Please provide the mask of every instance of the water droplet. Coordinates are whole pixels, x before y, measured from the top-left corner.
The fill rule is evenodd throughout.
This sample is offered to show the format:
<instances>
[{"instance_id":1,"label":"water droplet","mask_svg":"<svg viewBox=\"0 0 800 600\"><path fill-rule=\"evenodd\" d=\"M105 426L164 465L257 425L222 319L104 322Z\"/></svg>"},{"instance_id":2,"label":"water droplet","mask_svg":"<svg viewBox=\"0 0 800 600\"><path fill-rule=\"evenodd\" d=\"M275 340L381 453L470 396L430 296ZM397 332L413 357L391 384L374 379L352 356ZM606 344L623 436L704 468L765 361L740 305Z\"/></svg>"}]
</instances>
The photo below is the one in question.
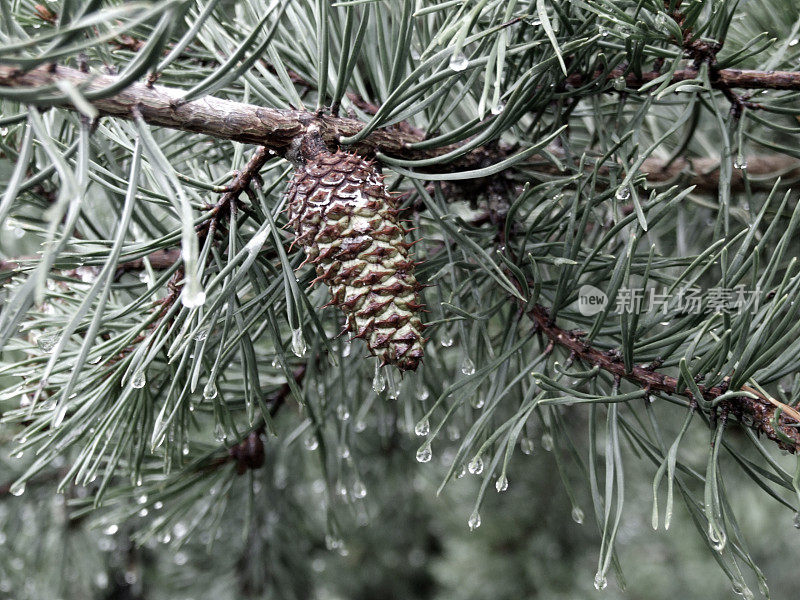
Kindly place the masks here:
<instances>
[{"instance_id":1,"label":"water droplet","mask_svg":"<svg viewBox=\"0 0 800 600\"><path fill-rule=\"evenodd\" d=\"M585 516L581 508L577 506L573 506L571 513L572 518L575 523L579 524L583 524Z\"/></svg>"},{"instance_id":2,"label":"water droplet","mask_svg":"<svg viewBox=\"0 0 800 600\"><path fill-rule=\"evenodd\" d=\"M732 590L736 595L741 596L747 600L753 600L754 596L753 592L742 582L737 581L732 584Z\"/></svg>"},{"instance_id":3,"label":"water droplet","mask_svg":"<svg viewBox=\"0 0 800 600\"><path fill-rule=\"evenodd\" d=\"M474 475L478 475L482 473L484 467L482 458L480 456L476 456L468 463L468 469L469 473Z\"/></svg>"},{"instance_id":4,"label":"water droplet","mask_svg":"<svg viewBox=\"0 0 800 600\"><path fill-rule=\"evenodd\" d=\"M607 37L609 34L609 30L605 27L601 26L597 28L599 33L602 37Z\"/></svg>"},{"instance_id":5,"label":"water droplet","mask_svg":"<svg viewBox=\"0 0 800 600\"><path fill-rule=\"evenodd\" d=\"M426 463L430 461L432 457L432 452L429 444L426 443L417 450L416 457L417 461L421 463Z\"/></svg>"},{"instance_id":6,"label":"water droplet","mask_svg":"<svg viewBox=\"0 0 800 600\"><path fill-rule=\"evenodd\" d=\"M485 404L485 399L481 396L473 396L470 401L470 405L475 409L482 409Z\"/></svg>"},{"instance_id":7,"label":"water droplet","mask_svg":"<svg viewBox=\"0 0 800 600\"><path fill-rule=\"evenodd\" d=\"M60 339L60 333L57 331L51 331L49 332L43 332L36 341L38 348L44 352L51 352Z\"/></svg>"},{"instance_id":8,"label":"water droplet","mask_svg":"<svg viewBox=\"0 0 800 600\"><path fill-rule=\"evenodd\" d=\"M176 539L181 539L185 537L188 532L188 526L183 522L177 522L173 527L173 533Z\"/></svg>"},{"instance_id":9,"label":"water droplet","mask_svg":"<svg viewBox=\"0 0 800 600\"><path fill-rule=\"evenodd\" d=\"M460 430L457 425L453 424L447 425L447 436L450 441L454 441L459 439L461 435Z\"/></svg>"},{"instance_id":10,"label":"water droplet","mask_svg":"<svg viewBox=\"0 0 800 600\"><path fill-rule=\"evenodd\" d=\"M112 524L108 526L103 530L103 534L109 535L113 535L117 533L119 529L117 524Z\"/></svg>"},{"instance_id":11,"label":"water droplet","mask_svg":"<svg viewBox=\"0 0 800 600\"><path fill-rule=\"evenodd\" d=\"M5 136L8 134L9 130L7 127L3 127L1 128L0 129L0 136Z\"/></svg>"},{"instance_id":12,"label":"water droplet","mask_svg":"<svg viewBox=\"0 0 800 600\"><path fill-rule=\"evenodd\" d=\"M481 524L481 517L476 509L470 516L468 520L468 525L471 532L478 528Z\"/></svg>"},{"instance_id":13,"label":"water droplet","mask_svg":"<svg viewBox=\"0 0 800 600\"><path fill-rule=\"evenodd\" d=\"M95 573L94 580L95 586L100 589L104 589L108 587L109 579L107 574L103 572Z\"/></svg>"},{"instance_id":14,"label":"water droplet","mask_svg":"<svg viewBox=\"0 0 800 600\"><path fill-rule=\"evenodd\" d=\"M449 67L454 71L459 72L464 70L468 67L469 61L463 53L460 52L453 55L450 59L449 63Z\"/></svg>"},{"instance_id":15,"label":"water droplet","mask_svg":"<svg viewBox=\"0 0 800 600\"><path fill-rule=\"evenodd\" d=\"M655 25L657 28L665 32L669 31L668 30L668 17L664 12L659 12L654 19Z\"/></svg>"},{"instance_id":16,"label":"water droplet","mask_svg":"<svg viewBox=\"0 0 800 600\"><path fill-rule=\"evenodd\" d=\"M337 550L343 545L343 541L329 534L325 536L325 545L328 550Z\"/></svg>"},{"instance_id":17,"label":"water droplet","mask_svg":"<svg viewBox=\"0 0 800 600\"><path fill-rule=\"evenodd\" d=\"M394 371L389 371L386 373L386 377L388 389L387 395L390 400L395 400L399 397L400 393L400 387L394 375Z\"/></svg>"},{"instance_id":18,"label":"water droplet","mask_svg":"<svg viewBox=\"0 0 800 600\"><path fill-rule=\"evenodd\" d=\"M467 356L465 356L462 362L461 367L461 372L465 375L469 376L475 373L475 366L472 360Z\"/></svg>"},{"instance_id":19,"label":"water droplet","mask_svg":"<svg viewBox=\"0 0 800 600\"><path fill-rule=\"evenodd\" d=\"M353 484L352 489L352 496L358 499L364 498L368 494L365 486L363 482L358 478Z\"/></svg>"},{"instance_id":20,"label":"water droplet","mask_svg":"<svg viewBox=\"0 0 800 600\"><path fill-rule=\"evenodd\" d=\"M420 401L425 401L430 395L428 389L423 386L424 387L421 387L417 393L417 399Z\"/></svg>"},{"instance_id":21,"label":"water droplet","mask_svg":"<svg viewBox=\"0 0 800 600\"><path fill-rule=\"evenodd\" d=\"M188 282L181 295L181 301L184 306L188 308L195 308L204 305L206 300L206 295L202 288L198 284L192 285Z\"/></svg>"},{"instance_id":22,"label":"water droplet","mask_svg":"<svg viewBox=\"0 0 800 600\"><path fill-rule=\"evenodd\" d=\"M451 336L446 335L442 337L441 342L440 342L443 347L449 347L453 346L454 340L452 336Z\"/></svg>"},{"instance_id":23,"label":"water droplet","mask_svg":"<svg viewBox=\"0 0 800 600\"><path fill-rule=\"evenodd\" d=\"M553 440L552 435L548 433L544 433L541 439L541 443L542 447L545 451L550 452L553 450Z\"/></svg>"},{"instance_id":24,"label":"water droplet","mask_svg":"<svg viewBox=\"0 0 800 600\"><path fill-rule=\"evenodd\" d=\"M732 166L736 169L742 170L746 170L748 165L747 161L744 157L738 156L734 161Z\"/></svg>"},{"instance_id":25,"label":"water droplet","mask_svg":"<svg viewBox=\"0 0 800 600\"><path fill-rule=\"evenodd\" d=\"M800 529L800 511L795 513L793 520L793 524L795 528Z\"/></svg>"},{"instance_id":26,"label":"water droplet","mask_svg":"<svg viewBox=\"0 0 800 600\"><path fill-rule=\"evenodd\" d=\"M138 512L138 516L142 517L146 517L149 513L148 509L144 508L143 508Z\"/></svg>"},{"instance_id":27,"label":"water droplet","mask_svg":"<svg viewBox=\"0 0 800 600\"><path fill-rule=\"evenodd\" d=\"M337 493L344 498L347 498L348 494L348 490L346 486L340 481L338 481L336 486L337 490Z\"/></svg>"},{"instance_id":28,"label":"water droplet","mask_svg":"<svg viewBox=\"0 0 800 600\"><path fill-rule=\"evenodd\" d=\"M373 379L372 383L372 387L373 391L377 394L382 392L386 387L386 381L381 370L380 362L376 361L375 373Z\"/></svg>"},{"instance_id":29,"label":"water droplet","mask_svg":"<svg viewBox=\"0 0 800 600\"><path fill-rule=\"evenodd\" d=\"M594 585L595 589L599 590L603 590L607 587L608 583L606 578L604 574L598 571L594 579Z\"/></svg>"},{"instance_id":30,"label":"water droplet","mask_svg":"<svg viewBox=\"0 0 800 600\"><path fill-rule=\"evenodd\" d=\"M352 349L352 343L348 341L343 343L342 350L342 357L346 357L350 356Z\"/></svg>"},{"instance_id":31,"label":"water droplet","mask_svg":"<svg viewBox=\"0 0 800 600\"><path fill-rule=\"evenodd\" d=\"M613 79L612 84L614 88L619 91L625 90L627 86L626 78L621 76Z\"/></svg>"},{"instance_id":32,"label":"water droplet","mask_svg":"<svg viewBox=\"0 0 800 600\"><path fill-rule=\"evenodd\" d=\"M359 433L363 432L366 428L366 424L367 423L362 420L360 420L355 423L354 428L355 432Z\"/></svg>"},{"instance_id":33,"label":"water droplet","mask_svg":"<svg viewBox=\"0 0 800 600\"><path fill-rule=\"evenodd\" d=\"M212 380L207 382L203 390L203 398L209 400L215 398L218 394L218 390L215 381Z\"/></svg>"},{"instance_id":34,"label":"water droplet","mask_svg":"<svg viewBox=\"0 0 800 600\"><path fill-rule=\"evenodd\" d=\"M508 488L509 483L507 478L504 474L496 480L495 487L498 493L505 492Z\"/></svg>"},{"instance_id":35,"label":"water droplet","mask_svg":"<svg viewBox=\"0 0 800 600\"><path fill-rule=\"evenodd\" d=\"M524 455L532 455L534 451L534 444L531 438L524 437L520 439L520 449Z\"/></svg>"},{"instance_id":36,"label":"water droplet","mask_svg":"<svg viewBox=\"0 0 800 600\"><path fill-rule=\"evenodd\" d=\"M26 486L26 481L17 481L10 487L9 492L14 496L21 496L25 492Z\"/></svg>"},{"instance_id":37,"label":"water droplet","mask_svg":"<svg viewBox=\"0 0 800 600\"><path fill-rule=\"evenodd\" d=\"M308 435L304 440L304 445L307 450L312 451L317 450L319 443L317 437L313 435Z\"/></svg>"},{"instance_id":38,"label":"water droplet","mask_svg":"<svg viewBox=\"0 0 800 600\"><path fill-rule=\"evenodd\" d=\"M499 102L497 103L492 105L492 106L490 110L492 115L498 115L502 113L505 108L505 103L503 102Z\"/></svg>"},{"instance_id":39,"label":"water droplet","mask_svg":"<svg viewBox=\"0 0 800 600\"><path fill-rule=\"evenodd\" d=\"M718 552L722 552L726 545L727 541L727 537L724 531L720 530L713 526L714 525L709 524L708 531L708 537L712 548Z\"/></svg>"},{"instance_id":40,"label":"water droplet","mask_svg":"<svg viewBox=\"0 0 800 600\"><path fill-rule=\"evenodd\" d=\"M144 387L146 383L146 378L145 373L142 369L137 369L131 378L130 382L130 386L136 389L140 389Z\"/></svg>"},{"instance_id":41,"label":"water droplet","mask_svg":"<svg viewBox=\"0 0 800 600\"><path fill-rule=\"evenodd\" d=\"M305 355L307 347L306 344L302 329L298 328L293 330L292 335L291 348L293 353L298 357L302 357Z\"/></svg>"},{"instance_id":42,"label":"water droplet","mask_svg":"<svg viewBox=\"0 0 800 600\"><path fill-rule=\"evenodd\" d=\"M350 417L350 412L345 404L338 404L336 411L338 419L342 421L347 421Z\"/></svg>"},{"instance_id":43,"label":"water droplet","mask_svg":"<svg viewBox=\"0 0 800 600\"><path fill-rule=\"evenodd\" d=\"M629 187L626 185L622 185L616 190L615 197L616 199L622 201L627 200L630 196L631 193Z\"/></svg>"},{"instance_id":44,"label":"water droplet","mask_svg":"<svg viewBox=\"0 0 800 600\"><path fill-rule=\"evenodd\" d=\"M414 431L417 436L423 437L428 435L430 431L430 424L428 418L424 418L418 422L415 426Z\"/></svg>"}]
</instances>

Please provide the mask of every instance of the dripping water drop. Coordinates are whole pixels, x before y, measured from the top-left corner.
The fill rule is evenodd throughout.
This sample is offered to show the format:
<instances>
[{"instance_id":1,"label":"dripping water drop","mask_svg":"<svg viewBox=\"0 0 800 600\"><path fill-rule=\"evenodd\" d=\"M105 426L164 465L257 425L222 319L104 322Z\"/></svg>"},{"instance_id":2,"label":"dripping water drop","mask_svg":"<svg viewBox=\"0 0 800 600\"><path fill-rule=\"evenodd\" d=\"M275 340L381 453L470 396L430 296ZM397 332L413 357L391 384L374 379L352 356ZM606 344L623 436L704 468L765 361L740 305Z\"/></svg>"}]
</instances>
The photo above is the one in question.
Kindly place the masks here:
<instances>
[{"instance_id":1,"label":"dripping water drop","mask_svg":"<svg viewBox=\"0 0 800 600\"><path fill-rule=\"evenodd\" d=\"M215 398L218 394L218 390L215 381L211 380L206 383L206 384L203 390L203 398L209 400Z\"/></svg>"},{"instance_id":2,"label":"dripping water drop","mask_svg":"<svg viewBox=\"0 0 800 600\"><path fill-rule=\"evenodd\" d=\"M432 457L432 452L429 444L426 444L419 448L416 454L416 458L418 462L422 463L426 463L430 461Z\"/></svg>"},{"instance_id":3,"label":"dripping water drop","mask_svg":"<svg viewBox=\"0 0 800 600\"><path fill-rule=\"evenodd\" d=\"M571 516L574 522L580 525L583 524L585 516L581 508L577 506L573 506L571 513Z\"/></svg>"},{"instance_id":4,"label":"dripping water drop","mask_svg":"<svg viewBox=\"0 0 800 600\"><path fill-rule=\"evenodd\" d=\"M354 498L361 499L363 498L368 494L364 483L358 478L353 484L352 489L352 494Z\"/></svg>"},{"instance_id":5,"label":"dripping water drop","mask_svg":"<svg viewBox=\"0 0 800 600\"><path fill-rule=\"evenodd\" d=\"M381 366L379 361L376 361L375 373L373 379L372 383L372 387L373 391L377 394L382 392L386 387L386 381L381 370Z\"/></svg>"},{"instance_id":6,"label":"dripping water drop","mask_svg":"<svg viewBox=\"0 0 800 600\"><path fill-rule=\"evenodd\" d=\"M298 357L302 357L305 355L307 347L303 333L301 328L297 328L293 330L292 335L291 348L293 353Z\"/></svg>"},{"instance_id":7,"label":"dripping water drop","mask_svg":"<svg viewBox=\"0 0 800 600\"><path fill-rule=\"evenodd\" d=\"M508 488L509 483L507 478L505 475L501 475L501 477L497 479L496 484L495 482L495 487L498 493L505 492Z\"/></svg>"},{"instance_id":8,"label":"dripping water drop","mask_svg":"<svg viewBox=\"0 0 800 600\"><path fill-rule=\"evenodd\" d=\"M417 422L415 426L414 431L417 436L423 437L428 435L430 431L430 424L428 418L424 418Z\"/></svg>"},{"instance_id":9,"label":"dripping water drop","mask_svg":"<svg viewBox=\"0 0 800 600\"><path fill-rule=\"evenodd\" d=\"M482 473L484 467L482 458L480 456L476 456L468 463L468 469L469 473L474 475L478 475Z\"/></svg>"},{"instance_id":10,"label":"dripping water drop","mask_svg":"<svg viewBox=\"0 0 800 600\"><path fill-rule=\"evenodd\" d=\"M137 369L134 373L130 381L130 386L136 389L140 389L144 387L146 383L146 378L145 373L142 369Z\"/></svg>"},{"instance_id":11,"label":"dripping water drop","mask_svg":"<svg viewBox=\"0 0 800 600\"><path fill-rule=\"evenodd\" d=\"M476 369L474 364L472 360L467 356L465 356L462 362L461 367L461 372L465 375L469 376L474 374Z\"/></svg>"},{"instance_id":12,"label":"dripping water drop","mask_svg":"<svg viewBox=\"0 0 800 600\"><path fill-rule=\"evenodd\" d=\"M44 352L50 352L55 347L58 342L60 338L60 334L57 332L45 332L40 335L36 341L38 348Z\"/></svg>"},{"instance_id":13,"label":"dripping water drop","mask_svg":"<svg viewBox=\"0 0 800 600\"><path fill-rule=\"evenodd\" d=\"M594 579L594 585L595 589L599 590L603 590L607 587L608 583L606 578L604 574L598 571Z\"/></svg>"},{"instance_id":14,"label":"dripping water drop","mask_svg":"<svg viewBox=\"0 0 800 600\"><path fill-rule=\"evenodd\" d=\"M450 59L449 63L449 67L454 71L459 72L464 70L468 67L469 61L463 53L460 52L453 55Z\"/></svg>"}]
</instances>

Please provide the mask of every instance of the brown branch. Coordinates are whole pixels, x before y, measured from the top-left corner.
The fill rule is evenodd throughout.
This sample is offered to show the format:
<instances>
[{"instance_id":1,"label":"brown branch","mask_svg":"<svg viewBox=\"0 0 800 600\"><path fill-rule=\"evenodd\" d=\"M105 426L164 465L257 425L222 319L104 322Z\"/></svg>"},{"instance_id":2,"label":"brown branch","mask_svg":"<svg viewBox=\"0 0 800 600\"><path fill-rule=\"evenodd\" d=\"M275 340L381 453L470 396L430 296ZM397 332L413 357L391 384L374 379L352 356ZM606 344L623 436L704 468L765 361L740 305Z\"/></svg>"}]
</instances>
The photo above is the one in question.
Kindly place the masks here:
<instances>
[{"instance_id":1,"label":"brown branch","mask_svg":"<svg viewBox=\"0 0 800 600\"><path fill-rule=\"evenodd\" d=\"M183 90L157 85L150 87L142 83L134 83L114 96L91 100L101 115L129 119L133 118L134 109L138 108L144 120L151 124L186 131L201 133L219 138L263 146L283 155L288 149L292 140L303 132L310 121L316 120L327 144L336 145L340 136L350 136L359 132L365 125L358 120L320 115L305 111L274 109L208 96L199 100L182 103ZM42 88L42 98L53 91L57 81L66 81L81 88L84 94L89 95L116 83L119 77L100 74L87 74L69 67L48 65L24 72L7 65L0 65L0 86L20 88ZM435 156L448 151L444 149L410 152L406 145L420 141L419 137L394 128L375 131L363 141L354 145L353 149L363 154L373 154L377 150L401 157L415 158Z\"/></svg>"},{"instance_id":2,"label":"brown branch","mask_svg":"<svg viewBox=\"0 0 800 600\"><path fill-rule=\"evenodd\" d=\"M711 84L714 88L722 90L732 88L758 90L800 90L800 72L794 71L768 71L733 69L718 69L711 79ZM639 76L631 72L626 74L625 69L618 68L606 73L597 70L589 77L579 74L574 74L567 77L566 82L575 87L586 85L592 81L605 82L624 76L627 84L630 88L635 88L650 82L662 76L662 72L656 71L644 72ZM673 73L670 80L671 84L696 78L698 74L698 70L692 67L678 70Z\"/></svg>"},{"instance_id":3,"label":"brown branch","mask_svg":"<svg viewBox=\"0 0 800 600\"><path fill-rule=\"evenodd\" d=\"M596 366L620 379L625 379L650 392L662 392L667 394L684 396L692 400L692 392L687 388L679 389L677 379L659 372L650 366L634 366L631 371L626 371L624 364L618 351L601 351L586 343L582 338L582 332L564 330L555 324L546 308L537 304L525 314L534 322L536 328L546 336L551 344L559 345L569 352L570 356L580 360L589 365ZM752 421L751 427L779 445L780 447L793 453L800 451L800 431L797 427L800 421L797 411L748 387L741 389L759 397L755 398L743 397L733 398L727 401L729 405L735 413L748 416ZM705 401L712 401L728 391L724 386L716 386L709 388L697 385ZM777 409L781 409L780 416L776 418ZM775 427L776 422L779 432Z\"/></svg>"},{"instance_id":4,"label":"brown branch","mask_svg":"<svg viewBox=\"0 0 800 600\"><path fill-rule=\"evenodd\" d=\"M238 475L242 475L248 470L257 469L263 466L265 457L263 443L261 436L265 431L266 424L264 419L245 434L239 443L227 448L227 455L215 458L201 468L206 471L215 469L230 462L235 462ZM284 405L291 394L291 387L288 380L266 400L270 417L274 418L280 409ZM306 365L300 365L292 374L294 381L299 385L304 379L307 369Z\"/></svg>"},{"instance_id":5,"label":"brown branch","mask_svg":"<svg viewBox=\"0 0 800 600\"><path fill-rule=\"evenodd\" d=\"M133 83L117 95L91 100L101 115L131 119L137 109L145 121L153 125L200 133L219 138L263 146L282 155L288 150L292 140L303 132L310 121L316 122L326 143L332 146L338 145L340 137L355 136L365 125L356 119L329 116L305 111L274 109L208 96L199 100L183 102L184 90L162 86ZM48 93L58 93L55 84L59 81L66 81L82 89L84 94L91 95L119 82L117 77L103 74L89 74L65 66L47 65L25 72L8 65L0 65L0 86L18 88L41 88L39 104L48 105ZM436 157L452 150L458 146L419 149L409 148L413 144L422 140L421 132L408 127L395 126L376 130L350 148L367 156L379 151L391 156L409 159L422 159ZM775 71L771 72L730 69L716 70L711 85L720 88L800 90L800 72ZM479 148L451 163L451 169L478 165L494 158L502 159L502 149ZM578 74L568 77L567 84L582 85L595 79L600 83L621 75L623 70L615 70L608 74L596 72L588 78ZM630 86L641 85L661 75L657 72L648 72L639 77L632 73L625 76ZM672 82L694 78L698 71L690 68L674 72ZM75 108L65 102L64 107Z\"/></svg>"}]
</instances>

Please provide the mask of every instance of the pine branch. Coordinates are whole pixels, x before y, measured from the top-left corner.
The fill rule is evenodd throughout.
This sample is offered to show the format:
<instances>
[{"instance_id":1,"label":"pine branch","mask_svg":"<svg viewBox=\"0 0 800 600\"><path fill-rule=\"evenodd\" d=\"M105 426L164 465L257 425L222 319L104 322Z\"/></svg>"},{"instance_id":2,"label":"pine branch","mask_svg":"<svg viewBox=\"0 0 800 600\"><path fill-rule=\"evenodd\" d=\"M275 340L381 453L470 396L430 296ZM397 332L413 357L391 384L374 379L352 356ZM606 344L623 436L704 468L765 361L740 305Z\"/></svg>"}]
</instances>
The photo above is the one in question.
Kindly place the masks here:
<instances>
[{"instance_id":1,"label":"pine branch","mask_svg":"<svg viewBox=\"0 0 800 600\"><path fill-rule=\"evenodd\" d=\"M315 120L326 143L332 147L337 145L340 138L355 135L365 126L358 120L304 111L275 109L208 96L196 101L182 102L183 90L162 86L135 83L114 96L96 97L103 90L117 84L118 78L110 75L90 74L64 66L48 65L24 72L7 65L0 65L0 87L23 88L41 88L35 103L45 106L57 103L74 110L69 103L55 100L57 96L47 97L51 93L57 93L57 82L67 82L80 89L103 116L131 119L137 110L148 124L209 135L218 138L259 145L284 156L292 141L302 133L310 122ZM411 148L412 144L422 141L421 133L407 126L397 125L389 128L375 130L350 148L360 154L371 155L378 151L393 157L418 160L440 156L455 149L457 144L435 148ZM717 71L711 85L723 90L735 87L750 89L800 90L800 72L722 69ZM482 146L453 161L447 168L455 170L503 160L506 152L501 147ZM632 86L654 80L661 73L651 72L638 77L629 73L626 78ZM685 69L672 74L675 82L696 77L697 70ZM622 70L606 74L596 73L592 76L600 82L621 74ZM574 75L566 80L577 85L586 83L586 77Z\"/></svg>"},{"instance_id":2,"label":"pine branch","mask_svg":"<svg viewBox=\"0 0 800 600\"><path fill-rule=\"evenodd\" d=\"M711 83L715 89L724 90L732 88L756 90L800 90L800 72L792 71L768 71L733 69L720 69L715 71ZM650 82L663 75L660 71L643 72L640 76L634 73L626 73L626 69L618 68L606 73L597 70L590 78L580 74L570 75L566 82L576 87L584 85L594 80L602 81L624 77L628 86L635 88ZM670 84L693 79L698 76L698 69L690 68L677 70L671 75Z\"/></svg>"},{"instance_id":3,"label":"pine branch","mask_svg":"<svg viewBox=\"0 0 800 600\"><path fill-rule=\"evenodd\" d=\"M538 304L526 312L528 317L534 322L536 329L544 334L552 344L561 346L569 352L570 356L592 366L597 366L617 378L629 380L648 392L659 392L686 397L693 401L692 392L687 388L680 388L675 377L662 374L650 366L635 366L628 372L617 350L601 351L582 341L583 332L564 330L554 323L547 308ZM751 398L744 396L725 400L728 409L735 414L748 416L752 421L751 427L779 445L783 449L795 453L800 451L800 414L794 409L749 387L741 388L758 398ZM698 388L706 401L712 402L728 391L723 385L707 388L698 384Z\"/></svg>"}]
</instances>

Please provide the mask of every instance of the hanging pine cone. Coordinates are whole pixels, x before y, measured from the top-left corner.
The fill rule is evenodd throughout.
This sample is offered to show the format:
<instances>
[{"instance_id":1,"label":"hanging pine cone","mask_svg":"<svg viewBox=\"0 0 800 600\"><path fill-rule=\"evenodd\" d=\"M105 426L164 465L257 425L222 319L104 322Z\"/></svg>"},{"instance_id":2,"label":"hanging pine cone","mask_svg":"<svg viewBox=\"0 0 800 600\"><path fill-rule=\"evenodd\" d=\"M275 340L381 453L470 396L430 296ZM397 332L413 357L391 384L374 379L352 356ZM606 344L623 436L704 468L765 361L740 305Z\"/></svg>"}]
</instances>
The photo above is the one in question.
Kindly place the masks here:
<instances>
[{"instance_id":1,"label":"hanging pine cone","mask_svg":"<svg viewBox=\"0 0 800 600\"><path fill-rule=\"evenodd\" d=\"M346 314L346 326L354 338L363 338L370 350L384 364L393 364L402 370L415 370L423 356L423 340L418 291L422 286L414 278L414 265L407 250L411 244L404 241L404 231L398 220L395 203L383 184L383 178L371 163L356 155L341 151L330 152L316 130L311 130L294 147L290 155L297 168L287 190L289 221L295 232L295 242L305 248L308 261L316 266L317 280L324 281L331 289L331 304L339 306Z\"/></svg>"}]
</instances>

